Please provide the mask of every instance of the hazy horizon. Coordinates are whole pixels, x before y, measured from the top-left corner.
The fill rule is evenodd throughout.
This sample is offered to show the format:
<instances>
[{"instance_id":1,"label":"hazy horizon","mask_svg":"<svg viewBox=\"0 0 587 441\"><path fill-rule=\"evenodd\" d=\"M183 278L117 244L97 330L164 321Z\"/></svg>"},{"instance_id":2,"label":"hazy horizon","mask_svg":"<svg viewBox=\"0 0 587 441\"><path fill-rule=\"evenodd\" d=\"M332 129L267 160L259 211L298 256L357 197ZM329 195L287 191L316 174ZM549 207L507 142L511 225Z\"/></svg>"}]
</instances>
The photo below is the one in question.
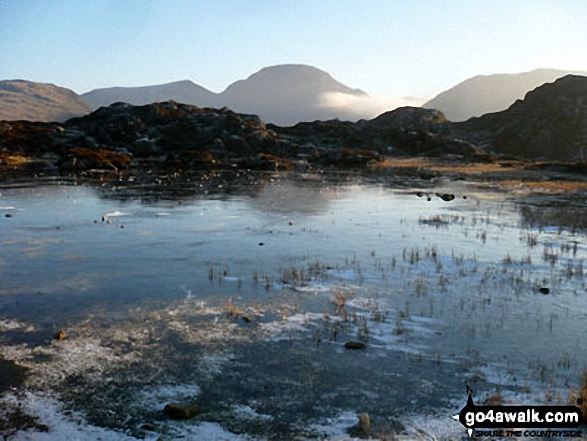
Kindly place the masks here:
<instances>
[{"instance_id":1,"label":"hazy horizon","mask_svg":"<svg viewBox=\"0 0 587 441\"><path fill-rule=\"evenodd\" d=\"M531 71L540 68L587 71L587 48L580 44L587 36L582 20L587 12L587 4L573 0L552 2L523 0L512 5L504 0L465 2L455 0L412 3L377 1L362 3L347 1L287 1L276 3L266 0L259 0L242 3L234 0L191 2L184 0L165 2L159 0L118 2L107 0L80 3L73 0L54 0L43 2L4 0L0 2L0 79L22 79L67 87L80 94L99 88L112 87L136 87L189 80L215 93L221 92L233 82L247 77L265 67L283 64L306 64L330 73L337 81L389 101L410 97L423 101L473 76Z\"/></svg>"}]
</instances>

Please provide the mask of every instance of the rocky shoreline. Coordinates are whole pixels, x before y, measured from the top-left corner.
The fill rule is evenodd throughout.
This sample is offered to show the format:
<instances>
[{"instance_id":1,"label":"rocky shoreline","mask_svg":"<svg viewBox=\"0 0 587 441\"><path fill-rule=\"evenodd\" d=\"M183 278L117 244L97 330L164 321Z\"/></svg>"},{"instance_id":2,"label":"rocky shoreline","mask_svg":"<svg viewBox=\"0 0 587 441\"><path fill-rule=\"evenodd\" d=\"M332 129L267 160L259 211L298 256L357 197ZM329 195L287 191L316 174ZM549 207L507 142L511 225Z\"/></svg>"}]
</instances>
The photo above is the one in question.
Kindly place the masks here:
<instances>
[{"instance_id":1,"label":"rocky shoreline","mask_svg":"<svg viewBox=\"0 0 587 441\"><path fill-rule=\"evenodd\" d=\"M124 174L130 171L159 167L171 168L179 172L187 170L232 168L276 171L281 170L321 168L350 168L363 167L377 163L385 156L446 156L478 162L491 161L491 156L469 143L448 138L441 134L428 131L430 114L436 111L413 108L400 109L393 112L396 117L407 113L411 122L405 127L402 119L378 119L353 123L336 120L302 123L286 128L265 124L258 116L233 113L228 109L199 108L170 101L143 106L133 106L119 102L80 118L73 118L62 124L21 121L0 121L0 163L9 167L55 170L67 175L92 171L105 171Z\"/></svg>"}]
</instances>

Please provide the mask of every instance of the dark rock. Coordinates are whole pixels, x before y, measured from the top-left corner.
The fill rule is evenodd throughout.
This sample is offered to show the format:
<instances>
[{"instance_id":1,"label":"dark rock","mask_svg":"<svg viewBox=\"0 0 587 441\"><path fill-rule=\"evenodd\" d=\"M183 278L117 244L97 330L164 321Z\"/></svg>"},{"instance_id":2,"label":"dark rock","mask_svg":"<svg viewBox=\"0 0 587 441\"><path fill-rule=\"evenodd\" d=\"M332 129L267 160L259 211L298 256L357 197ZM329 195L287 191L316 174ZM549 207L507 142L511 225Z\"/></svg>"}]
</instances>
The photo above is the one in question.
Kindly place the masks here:
<instances>
[{"instance_id":1,"label":"dark rock","mask_svg":"<svg viewBox=\"0 0 587 441\"><path fill-rule=\"evenodd\" d=\"M5 217L8 218L12 218L13 217L12 214L5 214Z\"/></svg>"},{"instance_id":2,"label":"dark rock","mask_svg":"<svg viewBox=\"0 0 587 441\"><path fill-rule=\"evenodd\" d=\"M146 431L150 431L152 432L156 430L155 426L151 424L147 423L140 426L141 429Z\"/></svg>"},{"instance_id":3,"label":"dark rock","mask_svg":"<svg viewBox=\"0 0 587 441\"><path fill-rule=\"evenodd\" d=\"M170 403L165 406L163 412L172 419L189 419L195 416L200 412L200 408L198 404L193 402L191 403Z\"/></svg>"},{"instance_id":4,"label":"dark rock","mask_svg":"<svg viewBox=\"0 0 587 441\"><path fill-rule=\"evenodd\" d=\"M539 292L546 295L550 293L550 292L549 288L545 287L541 287L539 291L541 291Z\"/></svg>"},{"instance_id":5,"label":"dark rock","mask_svg":"<svg viewBox=\"0 0 587 441\"><path fill-rule=\"evenodd\" d=\"M354 341L350 341L344 344L346 349L355 350L359 350L366 349L366 344L362 342Z\"/></svg>"},{"instance_id":6,"label":"dark rock","mask_svg":"<svg viewBox=\"0 0 587 441\"><path fill-rule=\"evenodd\" d=\"M250 317L248 316L244 316L243 315L242 320L247 323L250 323L254 320Z\"/></svg>"},{"instance_id":7,"label":"dark rock","mask_svg":"<svg viewBox=\"0 0 587 441\"><path fill-rule=\"evenodd\" d=\"M384 113L371 120L364 122L365 125L381 129L388 128L400 128L408 130L423 130L433 132L444 132L449 122L443 113L435 109L427 109L419 107L413 107L405 106Z\"/></svg>"},{"instance_id":8,"label":"dark rock","mask_svg":"<svg viewBox=\"0 0 587 441\"><path fill-rule=\"evenodd\" d=\"M310 161L316 164L327 166L345 168L363 167L374 164L380 161L381 159L380 155L374 151L362 149L352 149L347 148L340 150L331 150L320 153L310 159Z\"/></svg>"},{"instance_id":9,"label":"dark rock","mask_svg":"<svg viewBox=\"0 0 587 441\"><path fill-rule=\"evenodd\" d=\"M242 168L246 168L256 170L288 171L294 168L290 161L269 153L261 152L252 157L240 162L239 164Z\"/></svg>"}]
</instances>

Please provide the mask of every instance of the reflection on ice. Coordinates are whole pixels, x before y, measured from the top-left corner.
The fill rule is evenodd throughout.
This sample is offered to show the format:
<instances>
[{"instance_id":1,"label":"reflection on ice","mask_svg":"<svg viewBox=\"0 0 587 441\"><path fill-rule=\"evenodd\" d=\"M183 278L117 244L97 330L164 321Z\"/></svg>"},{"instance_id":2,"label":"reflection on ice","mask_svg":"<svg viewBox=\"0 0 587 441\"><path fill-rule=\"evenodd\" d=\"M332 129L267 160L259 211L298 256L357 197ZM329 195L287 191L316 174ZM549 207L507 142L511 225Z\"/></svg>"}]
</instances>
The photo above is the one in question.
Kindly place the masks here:
<instances>
[{"instance_id":1,"label":"reflection on ice","mask_svg":"<svg viewBox=\"0 0 587 441\"><path fill-rule=\"evenodd\" d=\"M280 439L284 437L353 439L359 415L369 413L375 435L403 439L459 439L464 433L449 417L461 405L466 384L474 389L480 401L499 395L504 400L553 400L566 404L583 371L585 301L584 261L586 257L585 233L579 224L567 224L554 215L544 219L495 193L469 191L470 199L419 199L412 190L395 192L378 186L339 186L310 181L270 179L258 184L254 192L208 197L140 201L140 193L113 198L99 197L88 187L29 188L3 191L1 205L24 207L0 232L1 273L0 357L30 369L24 386L0 396L0 408L13 412L18 399L38 426L21 427L15 439L25 439L46 424L50 432L35 434L36 439L152 439L183 436L189 439ZM188 422L168 420L160 410L169 402L196 399L202 412ZM61 342L51 339L55 329L64 329L69 337ZM365 343L362 351L344 349L349 341ZM114 219L112 225L98 221L103 214ZM36 247L44 251L33 258L26 255Z\"/></svg>"}]
</instances>

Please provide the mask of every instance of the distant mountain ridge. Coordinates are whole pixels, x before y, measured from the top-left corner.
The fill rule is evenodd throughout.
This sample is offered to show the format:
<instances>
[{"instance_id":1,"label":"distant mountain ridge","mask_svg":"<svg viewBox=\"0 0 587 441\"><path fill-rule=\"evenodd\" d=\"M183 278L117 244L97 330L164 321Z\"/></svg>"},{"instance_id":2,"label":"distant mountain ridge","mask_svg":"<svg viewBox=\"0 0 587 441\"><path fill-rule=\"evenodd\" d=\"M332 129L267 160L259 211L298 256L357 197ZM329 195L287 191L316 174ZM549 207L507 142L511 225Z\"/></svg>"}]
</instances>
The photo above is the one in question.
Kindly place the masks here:
<instances>
[{"instance_id":1,"label":"distant mountain ridge","mask_svg":"<svg viewBox=\"0 0 587 441\"><path fill-rule=\"evenodd\" d=\"M91 106L93 111L101 107L106 107L116 102L125 102L134 105L145 105L157 102L169 101L170 100L180 102L196 102L200 103L200 107L207 107L215 105L216 94L188 80L174 82L158 85L138 87L117 87L96 89L81 95Z\"/></svg>"},{"instance_id":2,"label":"distant mountain ridge","mask_svg":"<svg viewBox=\"0 0 587 441\"><path fill-rule=\"evenodd\" d=\"M529 92L546 83L550 83L568 74L587 76L587 72L575 72L551 69L537 69L529 72L510 74L479 75L468 79L441 93L426 103L422 107L442 111L449 120L456 122L464 121L472 117L477 117L489 113L503 111L513 104L516 100L521 99Z\"/></svg>"},{"instance_id":3,"label":"distant mountain ridge","mask_svg":"<svg viewBox=\"0 0 587 441\"><path fill-rule=\"evenodd\" d=\"M62 122L73 117L85 115L92 110L90 105L80 96L71 90L51 84L39 83L23 80L2 80L0 84L0 120L24 120L50 122Z\"/></svg>"},{"instance_id":4,"label":"distant mountain ridge","mask_svg":"<svg viewBox=\"0 0 587 441\"><path fill-rule=\"evenodd\" d=\"M134 87L119 87L93 90L82 95L94 109L121 101L134 105L142 105L171 100L200 107L227 107L236 112L254 114L269 122L280 125L292 125L302 121L325 120L336 118L343 119L357 119L359 115L339 109L330 108L322 105L322 97L326 94L334 94L339 93L354 96L367 96L366 92L348 87L334 79L330 74L312 66L291 64L287 64L263 68L246 79L234 82L221 93L214 93L188 80L154 86Z\"/></svg>"}]
</instances>

